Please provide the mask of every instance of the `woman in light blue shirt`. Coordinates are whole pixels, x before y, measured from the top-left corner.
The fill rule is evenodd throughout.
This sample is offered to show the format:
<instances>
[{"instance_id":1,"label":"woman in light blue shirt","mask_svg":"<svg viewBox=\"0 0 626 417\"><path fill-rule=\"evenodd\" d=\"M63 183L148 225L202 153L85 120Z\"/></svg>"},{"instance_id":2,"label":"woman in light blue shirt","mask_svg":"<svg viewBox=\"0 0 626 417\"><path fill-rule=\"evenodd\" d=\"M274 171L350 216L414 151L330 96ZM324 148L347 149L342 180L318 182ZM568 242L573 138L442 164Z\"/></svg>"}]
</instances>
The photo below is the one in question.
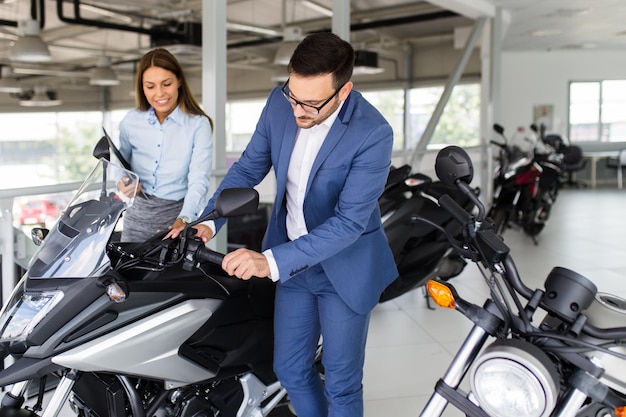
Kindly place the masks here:
<instances>
[{"instance_id":1,"label":"woman in light blue shirt","mask_svg":"<svg viewBox=\"0 0 626 417\"><path fill-rule=\"evenodd\" d=\"M138 65L135 90L137 107L126 115L120 123L120 152L130 164L133 171L138 174L140 183L134 203L125 214L122 241L143 241L157 233L170 229L180 231L189 222L195 220L206 204L212 160L212 139L213 123L209 116L204 113L191 91L181 65L170 52L161 47L144 54Z\"/></svg>"}]
</instances>

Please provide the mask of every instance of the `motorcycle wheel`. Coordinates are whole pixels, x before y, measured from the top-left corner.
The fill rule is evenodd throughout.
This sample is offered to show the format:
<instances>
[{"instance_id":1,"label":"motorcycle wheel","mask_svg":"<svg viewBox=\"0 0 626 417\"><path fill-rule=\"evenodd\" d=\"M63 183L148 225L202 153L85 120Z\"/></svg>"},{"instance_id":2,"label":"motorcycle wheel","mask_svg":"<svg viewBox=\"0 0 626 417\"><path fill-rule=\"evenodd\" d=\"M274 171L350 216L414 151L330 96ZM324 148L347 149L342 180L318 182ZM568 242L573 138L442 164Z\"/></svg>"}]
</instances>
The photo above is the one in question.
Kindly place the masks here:
<instances>
[{"instance_id":1,"label":"motorcycle wheel","mask_svg":"<svg viewBox=\"0 0 626 417\"><path fill-rule=\"evenodd\" d=\"M461 256L456 253L453 253L448 256L447 260L441 268L438 274L438 277L445 281L457 276L462 272L465 267L467 263Z\"/></svg>"},{"instance_id":2,"label":"motorcycle wheel","mask_svg":"<svg viewBox=\"0 0 626 417\"><path fill-rule=\"evenodd\" d=\"M506 229L509 218L509 212L501 209L494 210L489 216L493 221L495 226L495 230L498 235L501 235Z\"/></svg>"},{"instance_id":3,"label":"motorcycle wheel","mask_svg":"<svg viewBox=\"0 0 626 417\"><path fill-rule=\"evenodd\" d=\"M532 237L538 235L543 229L545 225L545 224L541 223L529 222L524 224L523 229L525 233Z\"/></svg>"},{"instance_id":4,"label":"motorcycle wheel","mask_svg":"<svg viewBox=\"0 0 626 417\"><path fill-rule=\"evenodd\" d=\"M550 205L544 204L539 203L535 209L526 213L525 218L523 224L523 229L526 234L532 237L537 236L543 229L549 217L550 211Z\"/></svg>"}]
</instances>

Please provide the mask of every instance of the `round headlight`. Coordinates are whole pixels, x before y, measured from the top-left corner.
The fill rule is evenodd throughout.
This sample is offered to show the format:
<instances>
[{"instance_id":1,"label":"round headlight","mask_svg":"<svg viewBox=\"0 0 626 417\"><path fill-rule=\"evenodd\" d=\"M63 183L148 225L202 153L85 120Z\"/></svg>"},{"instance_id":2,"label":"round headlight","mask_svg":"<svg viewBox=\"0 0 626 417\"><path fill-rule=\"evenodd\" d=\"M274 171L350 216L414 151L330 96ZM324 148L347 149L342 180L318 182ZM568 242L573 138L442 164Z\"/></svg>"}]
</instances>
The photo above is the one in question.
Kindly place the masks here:
<instances>
[{"instance_id":1,"label":"round headlight","mask_svg":"<svg viewBox=\"0 0 626 417\"><path fill-rule=\"evenodd\" d=\"M477 399L480 406L490 417L508 417L513 415L523 417L548 417L554 408L559 390L559 379L553 364L545 353L535 346L525 341L514 339L498 340L485 349L470 368L470 381L471 389Z\"/></svg>"}]
</instances>

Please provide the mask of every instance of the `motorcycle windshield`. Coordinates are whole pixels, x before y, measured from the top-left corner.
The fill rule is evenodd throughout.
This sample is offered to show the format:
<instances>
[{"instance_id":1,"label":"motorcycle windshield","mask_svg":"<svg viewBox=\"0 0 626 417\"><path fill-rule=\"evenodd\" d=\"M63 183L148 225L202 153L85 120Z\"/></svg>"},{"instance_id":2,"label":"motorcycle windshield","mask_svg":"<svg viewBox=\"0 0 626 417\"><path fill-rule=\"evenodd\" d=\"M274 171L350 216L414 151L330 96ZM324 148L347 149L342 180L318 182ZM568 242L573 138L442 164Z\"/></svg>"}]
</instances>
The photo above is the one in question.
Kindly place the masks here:
<instances>
[{"instance_id":1,"label":"motorcycle windshield","mask_svg":"<svg viewBox=\"0 0 626 417\"><path fill-rule=\"evenodd\" d=\"M110 262L106 252L106 246L122 213L133 204L134 197L130 198L118 190L118 183L122 182L130 188L133 183L135 188L130 194L134 196L137 189L138 175L105 160L101 159L91 173L83 183L39 248L30 261L28 274L30 278L76 278L97 275Z\"/></svg>"}]
</instances>

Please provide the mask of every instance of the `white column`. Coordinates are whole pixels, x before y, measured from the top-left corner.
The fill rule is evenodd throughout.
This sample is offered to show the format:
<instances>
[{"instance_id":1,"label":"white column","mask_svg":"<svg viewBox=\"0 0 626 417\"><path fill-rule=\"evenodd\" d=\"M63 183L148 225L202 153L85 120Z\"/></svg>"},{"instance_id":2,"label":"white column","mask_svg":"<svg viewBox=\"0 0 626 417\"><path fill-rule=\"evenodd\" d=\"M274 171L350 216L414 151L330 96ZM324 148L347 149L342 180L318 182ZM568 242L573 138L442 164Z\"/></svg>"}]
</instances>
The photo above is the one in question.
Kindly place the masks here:
<instances>
[{"instance_id":1,"label":"white column","mask_svg":"<svg viewBox=\"0 0 626 417\"><path fill-rule=\"evenodd\" d=\"M226 40L227 0L203 0L202 5L202 101L205 112L214 119L213 146L213 161L212 174L210 184L209 195L211 197L226 173L226 156L225 107L227 96L227 67ZM208 245L213 249L225 253L227 248L227 230L226 225L221 231Z\"/></svg>"},{"instance_id":2,"label":"white column","mask_svg":"<svg viewBox=\"0 0 626 417\"><path fill-rule=\"evenodd\" d=\"M14 248L14 235L12 221L12 212L13 198L1 198L0 203L1 216L0 219L0 241L2 248L2 300L4 305L8 299L15 285L15 271Z\"/></svg>"},{"instance_id":3,"label":"white column","mask_svg":"<svg viewBox=\"0 0 626 417\"><path fill-rule=\"evenodd\" d=\"M342 39L350 43L350 0L333 0L332 5L333 14L332 19L332 32L339 36Z\"/></svg>"}]
</instances>

